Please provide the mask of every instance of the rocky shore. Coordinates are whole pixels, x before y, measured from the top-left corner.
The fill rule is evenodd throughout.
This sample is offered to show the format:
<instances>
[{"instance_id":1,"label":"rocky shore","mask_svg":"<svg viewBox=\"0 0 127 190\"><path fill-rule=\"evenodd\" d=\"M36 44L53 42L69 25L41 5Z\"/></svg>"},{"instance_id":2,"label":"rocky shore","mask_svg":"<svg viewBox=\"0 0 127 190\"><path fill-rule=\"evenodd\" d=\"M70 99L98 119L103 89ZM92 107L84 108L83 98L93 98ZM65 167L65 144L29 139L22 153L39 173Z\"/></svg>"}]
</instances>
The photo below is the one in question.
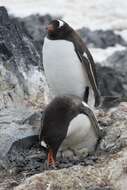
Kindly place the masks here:
<instances>
[{"instance_id":1,"label":"rocky shore","mask_svg":"<svg viewBox=\"0 0 127 190\"><path fill-rule=\"evenodd\" d=\"M75 189L88 190L125 190L127 183L126 175L127 153L126 149L127 145L127 105L126 101L127 93L127 42L119 35L112 31L100 31L102 30L91 31L84 27L78 31L89 47L99 48L104 49L116 46L117 44L121 45L125 49L114 53L102 62L97 62L97 73L99 86L103 101L103 106L96 111L97 118L101 126L105 132L105 136L102 138L94 155L77 157L70 159L59 160L59 164L56 170L52 170L46 171L44 165L46 155L43 149L39 146L38 139L38 135L42 113L50 98L43 70L42 51L46 24L52 19L50 15L41 16L36 14L25 18L15 18L8 15L7 11L4 7L0 7L0 190L9 190L13 189L18 190L26 189L39 190Z\"/></svg>"}]
</instances>

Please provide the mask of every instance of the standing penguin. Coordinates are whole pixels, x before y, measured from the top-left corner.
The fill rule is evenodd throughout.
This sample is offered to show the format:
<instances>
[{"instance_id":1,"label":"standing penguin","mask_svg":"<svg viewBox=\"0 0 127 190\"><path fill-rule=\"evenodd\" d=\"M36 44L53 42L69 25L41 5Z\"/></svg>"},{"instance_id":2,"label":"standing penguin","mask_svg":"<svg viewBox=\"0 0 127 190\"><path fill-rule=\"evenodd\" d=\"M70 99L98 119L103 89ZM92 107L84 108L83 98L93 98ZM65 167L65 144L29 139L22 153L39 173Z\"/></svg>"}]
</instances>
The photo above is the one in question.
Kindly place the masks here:
<instances>
[{"instance_id":1,"label":"standing penguin","mask_svg":"<svg viewBox=\"0 0 127 190\"><path fill-rule=\"evenodd\" d=\"M47 107L44 113L41 124L40 139L41 145L48 149L48 165L55 165L56 160L56 156L59 149L65 151L68 149L70 149L74 151L79 151L77 150L84 149L88 151L86 152L93 152L95 149L98 140L100 136L100 129L98 125L97 121L93 113L93 112L86 103L82 101L79 97L73 96L67 96L63 95L65 96L60 96L53 99L51 102Z\"/></svg>"},{"instance_id":2,"label":"standing penguin","mask_svg":"<svg viewBox=\"0 0 127 190\"><path fill-rule=\"evenodd\" d=\"M100 97L97 84L95 65L91 54L87 48L83 41L77 33L65 22L61 20L53 20L47 27L47 35L44 40L43 51L43 61L44 69L47 81L50 89L53 96L58 96L64 94L71 94L76 95L82 98L89 105L93 107L94 105L97 106L100 104Z\"/></svg>"}]
</instances>

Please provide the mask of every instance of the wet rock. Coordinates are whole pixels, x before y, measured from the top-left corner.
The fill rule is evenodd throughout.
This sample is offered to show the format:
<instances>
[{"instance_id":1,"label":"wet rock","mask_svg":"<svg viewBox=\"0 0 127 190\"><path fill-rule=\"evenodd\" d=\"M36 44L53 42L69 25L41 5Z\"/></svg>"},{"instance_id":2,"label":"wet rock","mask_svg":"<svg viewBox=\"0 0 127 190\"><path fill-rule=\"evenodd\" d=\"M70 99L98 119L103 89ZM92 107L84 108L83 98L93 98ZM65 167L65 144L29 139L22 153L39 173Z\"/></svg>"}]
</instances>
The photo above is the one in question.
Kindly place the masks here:
<instances>
[{"instance_id":1,"label":"wet rock","mask_svg":"<svg viewBox=\"0 0 127 190\"><path fill-rule=\"evenodd\" d=\"M111 30L103 31L104 30L99 30L91 31L90 29L83 27L85 28L83 28L79 30L78 31L86 43L87 44L93 47L100 48L106 49L104 48L115 46L117 44L119 44L123 46L127 46L127 42L125 41L124 40L120 35L116 34Z\"/></svg>"}]
</instances>

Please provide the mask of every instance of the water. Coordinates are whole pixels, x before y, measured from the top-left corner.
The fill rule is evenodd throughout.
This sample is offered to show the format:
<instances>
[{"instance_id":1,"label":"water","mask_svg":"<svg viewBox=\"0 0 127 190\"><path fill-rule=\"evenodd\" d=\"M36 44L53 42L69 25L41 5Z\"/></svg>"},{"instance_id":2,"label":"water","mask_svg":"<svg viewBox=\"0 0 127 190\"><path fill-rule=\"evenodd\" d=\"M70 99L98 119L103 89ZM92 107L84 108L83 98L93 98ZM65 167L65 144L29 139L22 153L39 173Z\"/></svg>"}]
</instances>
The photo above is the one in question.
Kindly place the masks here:
<instances>
[{"instance_id":1,"label":"water","mask_svg":"<svg viewBox=\"0 0 127 190\"><path fill-rule=\"evenodd\" d=\"M127 28L127 0L35 0L0 0L0 5L5 6L6 6L11 14L22 17L30 15L30 14L39 13L42 15L48 13L52 15L57 15L61 16L75 28L79 28L83 26L86 26L92 29L99 29L97 28L105 29L112 28L110 29L121 30L126 30Z\"/></svg>"}]
</instances>

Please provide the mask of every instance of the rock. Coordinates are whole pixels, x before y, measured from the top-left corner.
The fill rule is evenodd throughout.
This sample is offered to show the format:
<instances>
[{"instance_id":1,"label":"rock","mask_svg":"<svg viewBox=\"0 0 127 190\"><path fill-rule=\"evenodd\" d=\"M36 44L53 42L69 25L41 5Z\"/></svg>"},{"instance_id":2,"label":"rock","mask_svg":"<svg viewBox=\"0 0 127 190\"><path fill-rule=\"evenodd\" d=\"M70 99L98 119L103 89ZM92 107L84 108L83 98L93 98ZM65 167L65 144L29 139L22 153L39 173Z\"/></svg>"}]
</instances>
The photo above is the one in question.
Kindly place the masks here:
<instances>
[{"instance_id":1,"label":"rock","mask_svg":"<svg viewBox=\"0 0 127 190\"><path fill-rule=\"evenodd\" d=\"M114 31L110 30L105 31L101 30L99 30L91 31L90 29L83 27L85 28L83 28L79 30L78 31L86 43L87 44L94 47L98 48L102 48L104 49L111 46L111 47L117 45L115 44L119 44L123 46L127 46L127 42L125 41L124 40L120 35L114 33Z\"/></svg>"},{"instance_id":2,"label":"rock","mask_svg":"<svg viewBox=\"0 0 127 190\"><path fill-rule=\"evenodd\" d=\"M31 41L33 41L36 48L37 49L40 56L42 55L42 49L43 45L44 37L46 33L46 27L47 25L51 20L52 19L50 15L40 16L42 15L30 15L30 16L23 18L16 18L18 21L19 22L21 23L23 30L28 37L29 38L33 40ZM41 56L41 60L42 62L42 58ZM42 66L41 64L40 66Z\"/></svg>"},{"instance_id":3,"label":"rock","mask_svg":"<svg viewBox=\"0 0 127 190\"><path fill-rule=\"evenodd\" d=\"M103 121L104 123L104 127L107 127L106 128L106 134L102 140L101 141L99 147L101 154L102 152L104 153L108 152L113 153L117 152L122 149L122 148L127 146L127 132L126 128L127 124L127 116L126 111L127 107L127 103L122 103L114 109L112 109L102 116L101 114L100 124L103 129ZM106 120L107 122L106 126L105 126ZM98 118L99 120L99 117Z\"/></svg>"},{"instance_id":4,"label":"rock","mask_svg":"<svg viewBox=\"0 0 127 190\"><path fill-rule=\"evenodd\" d=\"M36 144L38 137L37 138L39 131L41 114L34 109L39 109L43 110L46 103L47 103L46 98L48 98L48 88L45 79L44 74L42 69L40 69L42 64L41 60L41 56L35 47L33 39L29 37L24 30L22 24L16 19L9 17L7 11L4 7L0 7L0 144L1 142L0 151L0 166L4 168L4 167L8 167L4 162L5 160L10 161L14 160L17 155L18 149L22 152L27 150L34 144ZM9 163L9 166L14 165ZM20 160L20 154L18 158Z\"/></svg>"},{"instance_id":5,"label":"rock","mask_svg":"<svg viewBox=\"0 0 127 190\"><path fill-rule=\"evenodd\" d=\"M122 50L124 51L118 51L116 52L112 55L106 59L107 60L103 62L102 65L105 65L112 68L117 70L118 71L122 72L123 74L127 72L127 66L126 68L127 62L127 50Z\"/></svg>"},{"instance_id":6,"label":"rock","mask_svg":"<svg viewBox=\"0 0 127 190\"><path fill-rule=\"evenodd\" d=\"M41 60L41 56L36 49L34 45L34 43L25 33L23 29L21 24L15 19L11 19L8 15L7 11L4 7L0 7L0 71L1 69L0 76L0 109L10 106L11 106L16 103L16 104L20 102L20 103L27 99L28 100L33 103L33 104L37 102L36 100L41 101L44 105L46 94L47 92L48 94L48 89L46 86L45 78L43 72L40 68L42 64Z\"/></svg>"},{"instance_id":7,"label":"rock","mask_svg":"<svg viewBox=\"0 0 127 190\"><path fill-rule=\"evenodd\" d=\"M44 150L39 145L38 140L38 136L40 124L41 112L48 101L48 90L42 68L42 54L41 49L43 45L43 40L45 32L45 26L51 19L50 15L44 16L34 15L24 18L15 18L9 17L5 8L0 6L0 145L0 189L10 189L22 182L22 184L16 187L15 190L28 189L50 189L55 190L59 189L104 190L125 190L127 178L126 176L127 170L127 153L126 149L127 145L127 113L127 103L122 103L118 104L122 98L127 95L126 65L127 57L126 59L127 50L115 53L101 64L97 64L97 68L99 87L102 95L109 96L105 101L105 105L114 102L116 108L111 109L106 112L100 110L96 113L101 127L105 130L105 135L100 141L95 155L84 156L80 157L73 157L70 159L59 159L59 164L56 170L51 170L45 171L44 164L46 157ZM111 31L91 31L83 28L80 32L88 45L104 48L118 44L126 46L126 42L118 35ZM3 175L3 171L8 173ZM8 170L3 170L3 168Z\"/></svg>"},{"instance_id":8,"label":"rock","mask_svg":"<svg viewBox=\"0 0 127 190\"><path fill-rule=\"evenodd\" d=\"M73 189L96 190L126 190L127 180L127 153L126 149L127 143L127 132L126 128L127 124L127 116L126 112L127 104L123 103L115 110L104 114L100 111L100 116L98 115L104 122L107 120L107 133L104 139L101 141L100 146L101 148L104 147L105 154L98 153L98 160L92 165L83 166L79 165L68 168L63 169L46 171L42 173L34 175L31 177L26 179L23 183L13 189L16 190L20 190L27 189L25 190L34 189L38 190L43 189L50 189L54 190L59 189L64 190L69 189L69 190ZM107 146L102 146L105 140ZM108 156L106 155L108 151ZM120 131L120 133L117 132Z\"/></svg>"},{"instance_id":9,"label":"rock","mask_svg":"<svg viewBox=\"0 0 127 190\"><path fill-rule=\"evenodd\" d=\"M125 96L126 94L126 93L122 79L123 79L123 73L120 73L122 72L116 70L116 69L109 67L98 64L97 65L97 70L98 82L98 86L100 90L102 96L113 96L118 97Z\"/></svg>"},{"instance_id":10,"label":"rock","mask_svg":"<svg viewBox=\"0 0 127 190\"><path fill-rule=\"evenodd\" d=\"M127 96L127 50L122 50L124 51L118 51L106 59L106 61L102 62L100 67L98 67L98 76L101 77L97 80L100 82L100 89L102 89L104 95L106 95L106 92L111 95L121 96L123 97Z\"/></svg>"},{"instance_id":11,"label":"rock","mask_svg":"<svg viewBox=\"0 0 127 190\"><path fill-rule=\"evenodd\" d=\"M20 150L24 151L29 148L38 141L38 135L40 126L40 122L38 122L38 120L37 113L36 113L30 109L21 105L21 106L16 108L14 107L10 107L9 109L5 109L0 112L0 145L1 143L0 150L0 160L7 159L13 151L14 148L15 150L15 152L20 149ZM34 123L31 123L31 120L34 116ZM40 115L40 120L41 118L41 113Z\"/></svg>"},{"instance_id":12,"label":"rock","mask_svg":"<svg viewBox=\"0 0 127 190\"><path fill-rule=\"evenodd\" d=\"M106 132L105 136L100 141L100 143L97 149L96 156L94 155L88 156L87 158L85 157L66 159L61 158L61 160L59 160L59 164L56 170L52 170L44 171L43 164L46 157L43 151L38 148L37 146L26 149L22 149L22 143L18 142L19 146L16 144L10 152L14 152L9 157L12 166L10 170L13 174L17 175L18 174L23 175L24 173L28 177L32 175L34 176L26 179L22 184L15 188L15 190L30 189L42 189L42 187L45 189L50 187L50 189L77 189L81 189L92 190L90 189L99 190L118 190L116 189L124 190L126 182L126 176L127 168L126 170L127 157L127 153L126 149L127 145L127 131L126 127L127 123L127 116L126 112L127 108L127 103L121 103L117 108L109 110L107 113L101 110L98 112L97 117L102 128L104 128ZM17 123L23 123L19 122L19 118ZM33 175L37 173L41 174Z\"/></svg>"},{"instance_id":13,"label":"rock","mask_svg":"<svg viewBox=\"0 0 127 190\"><path fill-rule=\"evenodd\" d=\"M84 190L88 189L88 181L94 184L94 183L97 179L95 175L94 181L92 180L92 176L89 175L89 172L87 167L85 168L82 166L77 166L67 169L65 169L53 171L48 171L41 174L39 174L27 179L22 186L21 184L20 186L15 188L15 190L21 190L25 189L27 190L32 188L34 190L36 189L41 190L50 189L54 190L58 189L65 190L72 190L76 189L80 190L84 189ZM101 179L100 182L101 184ZM69 176L68 174L69 172Z\"/></svg>"},{"instance_id":14,"label":"rock","mask_svg":"<svg viewBox=\"0 0 127 190\"><path fill-rule=\"evenodd\" d=\"M50 189L54 190L58 189L65 190L69 189L70 190L76 189L81 190L119 190L124 190L126 189L127 181L127 166L126 168L127 160L127 152L125 147L123 150L115 154L101 157L97 163L91 166L89 165L85 167L83 166L74 166L67 169L53 170L42 172L44 173L37 174L31 177L26 179L23 183L18 186L13 189L15 190L31 190L29 189L37 190Z\"/></svg>"}]
</instances>

